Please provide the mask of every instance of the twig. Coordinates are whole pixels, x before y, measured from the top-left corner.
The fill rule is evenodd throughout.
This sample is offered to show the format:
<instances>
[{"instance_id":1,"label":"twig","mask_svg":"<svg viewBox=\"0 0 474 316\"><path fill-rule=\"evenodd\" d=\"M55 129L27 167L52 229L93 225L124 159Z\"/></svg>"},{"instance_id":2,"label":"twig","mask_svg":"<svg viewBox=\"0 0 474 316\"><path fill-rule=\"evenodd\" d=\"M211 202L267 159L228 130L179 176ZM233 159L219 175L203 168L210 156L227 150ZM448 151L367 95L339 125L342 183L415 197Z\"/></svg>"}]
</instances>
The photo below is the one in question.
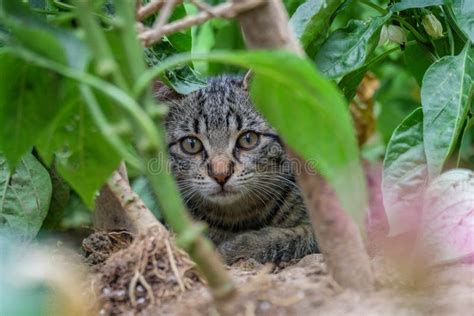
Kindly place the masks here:
<instances>
[{"instance_id":1,"label":"twig","mask_svg":"<svg viewBox=\"0 0 474 316\"><path fill-rule=\"evenodd\" d=\"M178 283L181 291L184 292L185 292L185 287L182 280L179 272L177 268L176 264L172 251L170 244L168 239L165 239L165 244L166 248L169 258L170 263L173 273L174 273Z\"/></svg>"},{"instance_id":2,"label":"twig","mask_svg":"<svg viewBox=\"0 0 474 316\"><path fill-rule=\"evenodd\" d=\"M212 6L211 6L206 3L202 2L199 0L190 0L190 2L200 10L206 12L207 12L212 15L213 15L212 10Z\"/></svg>"},{"instance_id":3,"label":"twig","mask_svg":"<svg viewBox=\"0 0 474 316\"><path fill-rule=\"evenodd\" d=\"M147 47L161 40L162 37L205 22L214 17L229 19L234 18L241 13L255 8L264 3L265 3L265 0L245 0L238 2L228 2L214 7L210 7L203 11L202 11L195 15L185 17L179 20L166 24L159 28L154 27L151 29L147 29L138 35L140 39Z\"/></svg>"},{"instance_id":4,"label":"twig","mask_svg":"<svg viewBox=\"0 0 474 316\"><path fill-rule=\"evenodd\" d=\"M126 229L133 233L146 233L150 227L155 227L164 234L168 234L166 229L155 217L138 196L131 188L128 182L128 179L124 179L118 171L115 171L106 185L102 188L101 193L97 201L97 206L95 218L104 224L95 223L103 229L118 229L116 228ZM113 224L118 221L113 219L121 219L124 227L109 227L108 225Z\"/></svg>"},{"instance_id":5,"label":"twig","mask_svg":"<svg viewBox=\"0 0 474 316\"><path fill-rule=\"evenodd\" d=\"M172 13L174 8L177 3L177 0L168 0L163 7L158 18L153 24L153 28L158 30L162 28L162 27L168 20Z\"/></svg>"},{"instance_id":6,"label":"twig","mask_svg":"<svg viewBox=\"0 0 474 316\"><path fill-rule=\"evenodd\" d=\"M152 0L151 2L144 6L139 9L136 16L138 21L141 21L148 17L154 13L160 10L163 5L165 4L166 0Z\"/></svg>"}]
</instances>

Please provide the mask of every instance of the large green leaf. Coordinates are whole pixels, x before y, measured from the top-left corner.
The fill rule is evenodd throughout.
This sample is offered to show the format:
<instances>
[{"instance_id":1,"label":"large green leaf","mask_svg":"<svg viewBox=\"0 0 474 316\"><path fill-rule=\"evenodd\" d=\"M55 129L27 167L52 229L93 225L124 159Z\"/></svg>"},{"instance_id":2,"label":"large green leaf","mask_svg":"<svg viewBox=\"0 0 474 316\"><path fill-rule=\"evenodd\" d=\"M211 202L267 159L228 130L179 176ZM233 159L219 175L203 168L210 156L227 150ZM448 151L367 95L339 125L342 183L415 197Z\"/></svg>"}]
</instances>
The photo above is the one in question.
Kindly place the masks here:
<instances>
[{"instance_id":1,"label":"large green leaf","mask_svg":"<svg viewBox=\"0 0 474 316\"><path fill-rule=\"evenodd\" d=\"M206 85L204 81L202 80L194 69L188 65L182 65L175 69L166 71L162 78L164 80L168 83L179 93L186 94L199 89ZM177 54L177 50L168 42L160 42L145 50L145 57L147 64L151 67L158 65L165 59L174 55Z\"/></svg>"},{"instance_id":2,"label":"large green leaf","mask_svg":"<svg viewBox=\"0 0 474 316\"><path fill-rule=\"evenodd\" d=\"M61 178L57 172L54 163L48 170L51 179L52 187L51 203L49 208L48 213L43 223L42 229L55 229L59 228L59 224L63 218L65 208L68 203L70 196L70 188L66 181Z\"/></svg>"},{"instance_id":3,"label":"large green leaf","mask_svg":"<svg viewBox=\"0 0 474 316\"><path fill-rule=\"evenodd\" d=\"M330 27L333 15L337 9L345 0L335 0L331 1L321 0L308 0L301 4L292 16L289 22L295 34L307 52L309 56L313 56L314 54L325 39Z\"/></svg>"},{"instance_id":4,"label":"large green leaf","mask_svg":"<svg viewBox=\"0 0 474 316\"><path fill-rule=\"evenodd\" d=\"M393 5L394 6L390 9L394 12L400 11L413 8L422 8L430 6L442 5L447 1L445 0L402 0Z\"/></svg>"},{"instance_id":5,"label":"large green leaf","mask_svg":"<svg viewBox=\"0 0 474 316\"><path fill-rule=\"evenodd\" d=\"M55 117L61 107L61 101L64 95L64 86L59 76L52 72L33 66L22 60L16 58L10 53L0 53L0 72L5 80L0 87L0 124L3 128L0 132L0 147L5 154L9 165L13 168L21 156L31 148L41 133ZM10 45L20 45L24 48L53 61L79 68L84 68L88 57L86 49L73 33L51 26L43 19L31 12L25 4L19 1L2 1L0 5L0 20L13 35Z\"/></svg>"},{"instance_id":6,"label":"large green leaf","mask_svg":"<svg viewBox=\"0 0 474 316\"><path fill-rule=\"evenodd\" d=\"M4 1L0 3L0 21L7 26L14 36L15 40L15 44L19 44L24 47L52 60L81 69L85 67L88 59L88 52L85 46L73 33L61 28L54 27L49 24L43 19L30 10L25 4L20 1Z\"/></svg>"},{"instance_id":7,"label":"large green leaf","mask_svg":"<svg viewBox=\"0 0 474 316\"><path fill-rule=\"evenodd\" d=\"M69 103L63 105L62 110L38 141L37 147L42 157L50 164L54 156L56 167L59 173L81 197L88 206L92 206L97 192L120 163L120 158L115 150L98 130L83 101L77 93L68 99Z\"/></svg>"},{"instance_id":8,"label":"large green leaf","mask_svg":"<svg viewBox=\"0 0 474 316\"><path fill-rule=\"evenodd\" d=\"M430 178L433 178L440 174L446 160L452 151L462 130L463 124L466 119L472 97L474 71L473 62L474 50L469 48L470 44L467 44L464 50L457 56L445 56L431 66L427 71L423 79L421 94L424 117L424 143Z\"/></svg>"},{"instance_id":9,"label":"large green leaf","mask_svg":"<svg viewBox=\"0 0 474 316\"><path fill-rule=\"evenodd\" d=\"M284 4L287 11L290 16L292 16L297 9L301 4L305 2L305 0L283 0L283 4Z\"/></svg>"},{"instance_id":10,"label":"large green leaf","mask_svg":"<svg viewBox=\"0 0 474 316\"><path fill-rule=\"evenodd\" d=\"M452 6L455 17L459 26L463 32L467 35L471 42L474 42L474 2L471 0L452 0Z\"/></svg>"},{"instance_id":11,"label":"large green leaf","mask_svg":"<svg viewBox=\"0 0 474 316\"><path fill-rule=\"evenodd\" d=\"M64 88L59 78L55 73L30 65L8 53L0 53L0 73L3 79L0 85L0 127L0 147L6 157L8 164L13 168L19 160L21 156L31 149L38 137L52 120L61 107L61 101L64 94Z\"/></svg>"},{"instance_id":12,"label":"large green leaf","mask_svg":"<svg viewBox=\"0 0 474 316\"><path fill-rule=\"evenodd\" d=\"M464 129L463 134L460 145L459 152L459 159L463 160L470 165L465 166L468 168L474 169L474 118L471 118L470 121L466 125Z\"/></svg>"},{"instance_id":13,"label":"large green leaf","mask_svg":"<svg viewBox=\"0 0 474 316\"><path fill-rule=\"evenodd\" d=\"M365 182L359 160L357 142L349 113L344 99L335 86L321 77L313 68L310 61L275 55L266 57L269 61L259 60L253 60L254 66L256 61L268 68L261 72L254 68L256 73L251 90L255 103L272 125L276 127L283 138L290 146L300 154L328 179L335 189L344 209L350 213L360 225L366 206L366 199Z\"/></svg>"},{"instance_id":14,"label":"large green leaf","mask_svg":"<svg viewBox=\"0 0 474 316\"><path fill-rule=\"evenodd\" d=\"M394 131L388 145L384 162L383 178L382 183L383 202L390 228L389 235L394 236L414 229L418 223L421 210L422 197L427 183L427 168L423 142L423 112L420 107L407 117Z\"/></svg>"},{"instance_id":15,"label":"large green leaf","mask_svg":"<svg viewBox=\"0 0 474 316\"><path fill-rule=\"evenodd\" d=\"M432 63L432 60L428 49L420 45L413 45L405 48L403 56L406 65L406 69L411 73L418 83L420 87L421 87L424 74Z\"/></svg>"},{"instance_id":16,"label":"large green leaf","mask_svg":"<svg viewBox=\"0 0 474 316\"><path fill-rule=\"evenodd\" d=\"M191 29L186 29L172 34L167 36L167 40L176 48L178 52L190 52L192 47L192 40ZM186 12L185 5L181 3L181 5L176 6L169 20L171 22L185 17L188 13Z\"/></svg>"},{"instance_id":17,"label":"large green leaf","mask_svg":"<svg viewBox=\"0 0 474 316\"><path fill-rule=\"evenodd\" d=\"M338 78L346 74L363 66L365 61L378 40L378 35L382 26L388 19L390 15L375 17L368 21L362 21L354 20L349 22L349 25L332 33L320 49L315 59L318 68L323 74L329 78Z\"/></svg>"},{"instance_id":18,"label":"large green leaf","mask_svg":"<svg viewBox=\"0 0 474 316\"><path fill-rule=\"evenodd\" d=\"M22 157L17 167L12 171L8 168L4 157L0 155L0 235L17 238L23 241L28 241L35 237L39 230L47 213L49 207L52 190L51 180L47 171L37 160L32 154L28 153Z\"/></svg>"}]
</instances>

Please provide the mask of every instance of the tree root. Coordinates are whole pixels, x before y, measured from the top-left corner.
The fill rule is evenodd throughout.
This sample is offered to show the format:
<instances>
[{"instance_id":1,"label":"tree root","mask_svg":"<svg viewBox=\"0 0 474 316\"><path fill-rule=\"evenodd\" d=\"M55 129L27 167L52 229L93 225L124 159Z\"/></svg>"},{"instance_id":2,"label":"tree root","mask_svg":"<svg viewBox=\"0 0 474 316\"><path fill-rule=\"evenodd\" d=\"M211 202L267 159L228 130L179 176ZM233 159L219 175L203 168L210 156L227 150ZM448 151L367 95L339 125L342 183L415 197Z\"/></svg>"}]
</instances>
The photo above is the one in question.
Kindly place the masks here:
<instances>
[{"instance_id":1,"label":"tree root","mask_svg":"<svg viewBox=\"0 0 474 316\"><path fill-rule=\"evenodd\" d=\"M112 254L99 269L95 279L103 305L103 309L106 314L118 314L133 311L140 311L151 305L158 306L164 302L175 298L202 281L195 268L195 264L188 258L187 254L175 246L171 236L167 233L152 228L148 233L138 235L128 248L123 249Z\"/></svg>"}]
</instances>

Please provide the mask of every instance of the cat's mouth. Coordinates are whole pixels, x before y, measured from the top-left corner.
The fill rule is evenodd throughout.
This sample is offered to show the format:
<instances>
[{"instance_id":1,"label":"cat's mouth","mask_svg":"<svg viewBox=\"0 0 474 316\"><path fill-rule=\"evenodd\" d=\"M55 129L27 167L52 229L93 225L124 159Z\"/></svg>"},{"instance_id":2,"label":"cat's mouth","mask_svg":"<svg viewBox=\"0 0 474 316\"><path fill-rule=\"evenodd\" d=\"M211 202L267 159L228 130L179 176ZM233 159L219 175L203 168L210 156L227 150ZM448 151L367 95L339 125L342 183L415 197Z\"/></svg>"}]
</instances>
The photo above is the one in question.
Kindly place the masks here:
<instances>
[{"instance_id":1,"label":"cat's mouth","mask_svg":"<svg viewBox=\"0 0 474 316\"><path fill-rule=\"evenodd\" d=\"M216 203L223 204L232 203L239 199L240 195L236 192L225 188L220 188L219 191L218 191L208 194L208 199Z\"/></svg>"},{"instance_id":2,"label":"cat's mouth","mask_svg":"<svg viewBox=\"0 0 474 316\"><path fill-rule=\"evenodd\" d=\"M236 194L236 192L223 188L222 188L218 191L210 194L210 196L217 197L222 197L231 196Z\"/></svg>"}]
</instances>

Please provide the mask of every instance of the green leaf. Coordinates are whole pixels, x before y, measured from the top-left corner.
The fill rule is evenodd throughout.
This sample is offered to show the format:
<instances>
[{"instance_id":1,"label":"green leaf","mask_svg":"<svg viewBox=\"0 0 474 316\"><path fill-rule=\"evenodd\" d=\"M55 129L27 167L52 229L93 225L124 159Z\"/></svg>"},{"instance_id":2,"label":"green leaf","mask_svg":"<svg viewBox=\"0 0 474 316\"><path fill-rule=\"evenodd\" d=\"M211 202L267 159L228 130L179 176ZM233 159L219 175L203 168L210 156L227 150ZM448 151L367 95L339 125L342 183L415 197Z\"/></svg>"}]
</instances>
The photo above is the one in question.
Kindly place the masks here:
<instances>
[{"instance_id":1,"label":"green leaf","mask_svg":"<svg viewBox=\"0 0 474 316\"><path fill-rule=\"evenodd\" d=\"M166 37L169 42L176 48L178 52L191 52L192 42L191 29L187 29L182 31L176 32ZM177 6L176 6L169 20L170 22L175 21L184 17L187 16L187 13L184 5L182 4Z\"/></svg>"},{"instance_id":2,"label":"green leaf","mask_svg":"<svg viewBox=\"0 0 474 316\"><path fill-rule=\"evenodd\" d=\"M474 4L472 0L452 0L452 8L456 19L458 24L461 29L467 36L471 42L474 42Z\"/></svg>"},{"instance_id":3,"label":"green leaf","mask_svg":"<svg viewBox=\"0 0 474 316\"><path fill-rule=\"evenodd\" d=\"M422 8L432 6L442 5L444 4L446 0L402 0L393 5L391 9L392 12L396 12L408 9L415 8Z\"/></svg>"},{"instance_id":4,"label":"green leaf","mask_svg":"<svg viewBox=\"0 0 474 316\"><path fill-rule=\"evenodd\" d=\"M163 79L173 87L176 92L183 94L187 94L206 86L206 83L200 77L194 69L187 65L182 65L175 69L166 71L166 72L162 79ZM145 49L145 57L147 64L151 67L158 65L166 58L176 54L177 50L168 42L160 42L152 47Z\"/></svg>"},{"instance_id":5,"label":"green leaf","mask_svg":"<svg viewBox=\"0 0 474 316\"><path fill-rule=\"evenodd\" d=\"M326 77L334 79L342 76L363 66L364 63L376 44L379 32L382 26L389 18L390 14L385 16L375 17L369 21L362 21L354 20L350 21L347 27L338 30L332 33L323 45L316 56L315 61L319 69Z\"/></svg>"},{"instance_id":6,"label":"green leaf","mask_svg":"<svg viewBox=\"0 0 474 316\"><path fill-rule=\"evenodd\" d=\"M418 223L421 209L422 198L427 182L427 168L423 142L423 112L420 107L407 117L395 130L388 145L384 161L382 186L383 202L390 228L389 232L389 236L394 236L414 229Z\"/></svg>"},{"instance_id":7,"label":"green leaf","mask_svg":"<svg viewBox=\"0 0 474 316\"><path fill-rule=\"evenodd\" d=\"M457 56L445 56L430 66L423 79L421 94L424 117L424 138L425 148L430 178L433 178L440 174L446 160L452 151L456 144L464 123L466 119L472 97L474 69L473 62L474 50L469 49L470 44L467 44L463 51Z\"/></svg>"},{"instance_id":8,"label":"green leaf","mask_svg":"<svg viewBox=\"0 0 474 316\"><path fill-rule=\"evenodd\" d=\"M468 162L471 164L466 166L468 168L474 168L474 118L471 117L470 121L466 125L464 129L460 145L458 161L461 159L467 163Z\"/></svg>"},{"instance_id":9,"label":"green leaf","mask_svg":"<svg viewBox=\"0 0 474 316\"><path fill-rule=\"evenodd\" d=\"M0 72L5 79L0 86L0 128L0 146L10 167L14 167L22 155L29 151L43 131L54 118L61 107L61 101L65 94L65 90L57 74L28 64L12 55L7 53L0 53Z\"/></svg>"},{"instance_id":10,"label":"green leaf","mask_svg":"<svg viewBox=\"0 0 474 316\"><path fill-rule=\"evenodd\" d=\"M59 227L60 223L63 218L65 208L68 203L70 196L70 188L68 184L60 177L55 168L54 164L48 170L51 179L52 187L52 193L50 206L46 217L42 225L42 229L54 229Z\"/></svg>"},{"instance_id":11,"label":"green leaf","mask_svg":"<svg viewBox=\"0 0 474 316\"><path fill-rule=\"evenodd\" d=\"M353 99L357 92L358 87L368 69L366 65L362 66L362 67L355 70L351 72L346 75L339 81L338 86L343 93L347 101L351 101Z\"/></svg>"},{"instance_id":12,"label":"green leaf","mask_svg":"<svg viewBox=\"0 0 474 316\"><path fill-rule=\"evenodd\" d=\"M305 0L283 0L283 4L284 4L289 16L292 16L299 6L305 2Z\"/></svg>"},{"instance_id":13,"label":"green leaf","mask_svg":"<svg viewBox=\"0 0 474 316\"><path fill-rule=\"evenodd\" d=\"M30 7L34 8L38 8L43 9L46 7L46 0L28 0Z\"/></svg>"},{"instance_id":14,"label":"green leaf","mask_svg":"<svg viewBox=\"0 0 474 316\"><path fill-rule=\"evenodd\" d=\"M296 11L292 16L289 22L295 34L306 51L309 56L313 56L319 48L322 43L325 39L331 24L333 15L341 4L345 2L345 0L336 0L332 1L320 0L307 0L298 7Z\"/></svg>"},{"instance_id":15,"label":"green leaf","mask_svg":"<svg viewBox=\"0 0 474 316\"><path fill-rule=\"evenodd\" d=\"M91 220L92 222L91 216L92 210L87 207L81 199L73 191L68 202L68 203L65 207L63 216L61 220L60 227L63 229L76 229L82 227L89 227L92 225Z\"/></svg>"},{"instance_id":16,"label":"green leaf","mask_svg":"<svg viewBox=\"0 0 474 316\"><path fill-rule=\"evenodd\" d=\"M432 60L429 51L424 47L420 45L413 45L405 48L403 56L406 65L406 69L412 74L420 86L422 85L422 80L424 75L426 71L432 63Z\"/></svg>"},{"instance_id":17,"label":"green leaf","mask_svg":"<svg viewBox=\"0 0 474 316\"><path fill-rule=\"evenodd\" d=\"M85 46L73 33L63 29L51 26L45 20L29 10L27 6L19 1L4 1L0 3L0 19L11 31L14 36L15 44L19 44L26 48L35 52L54 61L69 65L76 68L83 69L86 65L88 58L88 52Z\"/></svg>"},{"instance_id":18,"label":"green leaf","mask_svg":"<svg viewBox=\"0 0 474 316\"><path fill-rule=\"evenodd\" d=\"M63 105L62 111L55 119L38 141L37 147L42 157L50 164L54 156L56 167L59 173L81 197L89 207L93 207L96 193L106 181L119 164L120 158L113 147L107 141L96 126L93 119L87 111L87 107L76 91L74 95L69 98L69 103Z\"/></svg>"},{"instance_id":19,"label":"green leaf","mask_svg":"<svg viewBox=\"0 0 474 316\"><path fill-rule=\"evenodd\" d=\"M9 237L17 238L22 241L28 241L34 238L39 230L47 213L49 207L52 189L50 178L48 172L32 154L28 153L22 157L16 169L12 172L7 167L5 158L0 155L0 234Z\"/></svg>"},{"instance_id":20,"label":"green leaf","mask_svg":"<svg viewBox=\"0 0 474 316\"><path fill-rule=\"evenodd\" d=\"M264 54L247 55L247 61L256 74L251 89L251 94L258 108L273 126L277 128L280 134L288 145L300 154L328 179L335 189L344 209L352 215L360 225L366 207L365 179L360 165L358 149L355 133L345 100L335 86L317 73L309 60L301 59L295 56L282 53Z\"/></svg>"}]
</instances>

